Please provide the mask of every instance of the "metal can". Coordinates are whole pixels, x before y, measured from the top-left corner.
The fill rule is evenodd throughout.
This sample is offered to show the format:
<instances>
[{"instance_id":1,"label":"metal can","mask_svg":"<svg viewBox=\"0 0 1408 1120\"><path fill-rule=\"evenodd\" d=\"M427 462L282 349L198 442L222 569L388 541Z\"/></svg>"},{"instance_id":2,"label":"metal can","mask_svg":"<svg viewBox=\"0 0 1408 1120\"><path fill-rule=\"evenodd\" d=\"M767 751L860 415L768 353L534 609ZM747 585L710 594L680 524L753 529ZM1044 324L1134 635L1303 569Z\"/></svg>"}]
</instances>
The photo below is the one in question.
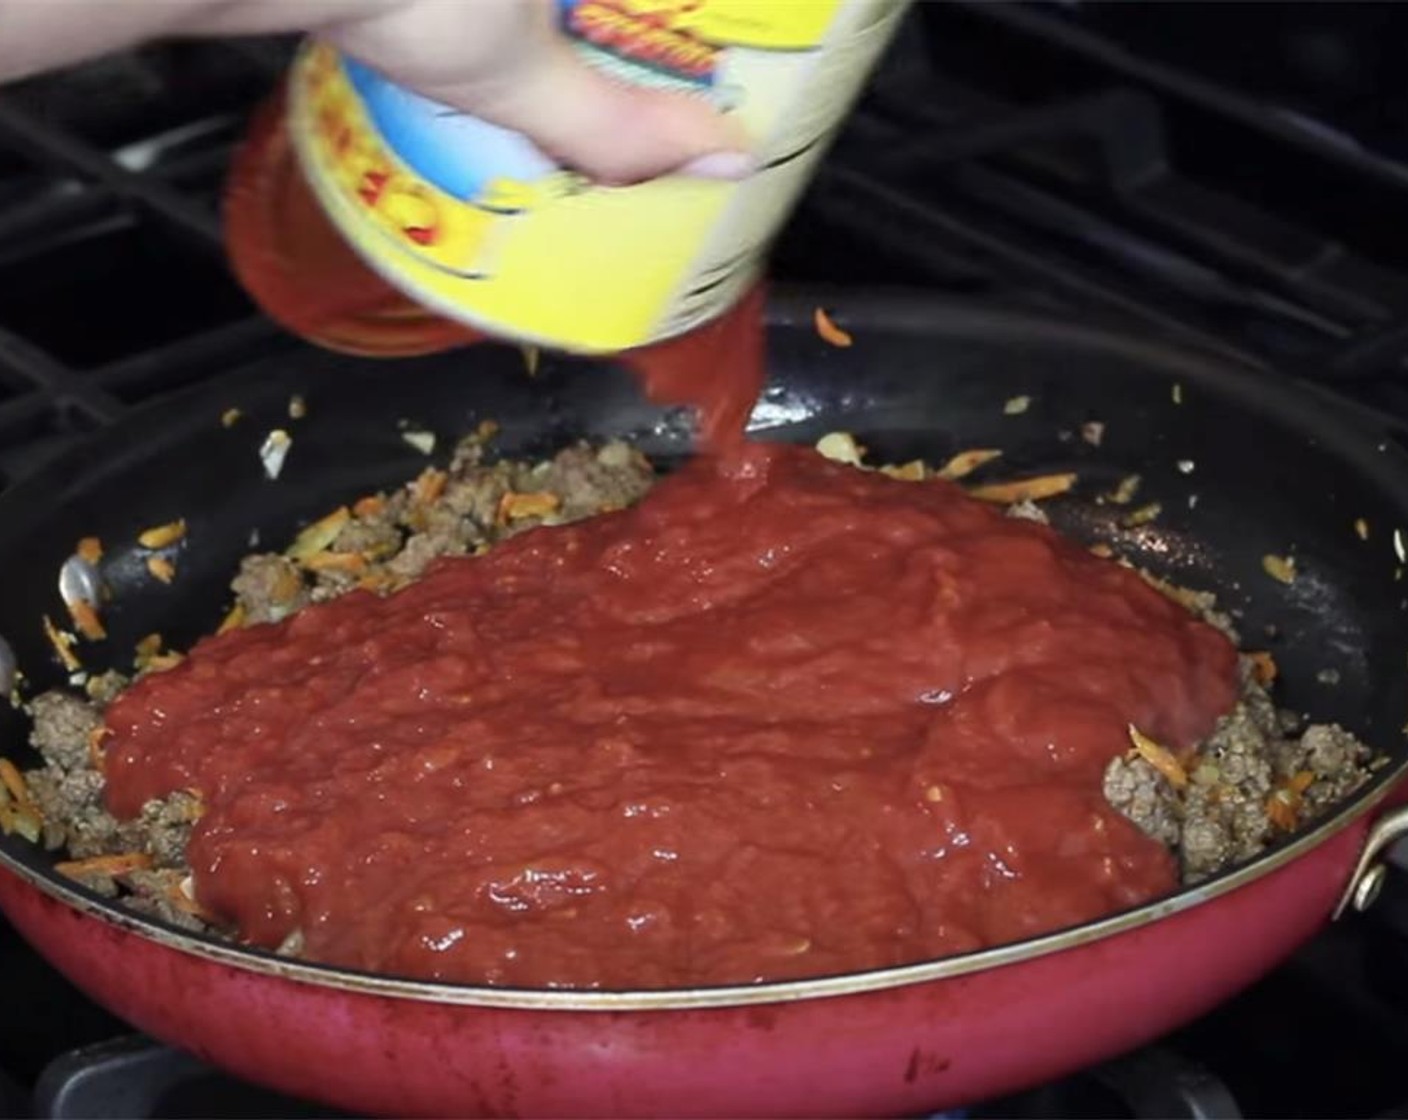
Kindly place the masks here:
<instances>
[{"instance_id":1,"label":"metal can","mask_svg":"<svg viewBox=\"0 0 1408 1120\"><path fill-rule=\"evenodd\" d=\"M671 176L628 187L602 187L557 164L524 137L412 93L321 42L305 44L290 73L288 131L308 184L335 228L369 266L419 304L476 329L521 341L585 353L625 351L686 332L725 311L757 276L767 246L785 221L865 79L898 26L908 0L558 0L562 31L585 60L619 80L695 93L739 119L754 144L760 170L737 184Z\"/></svg>"}]
</instances>

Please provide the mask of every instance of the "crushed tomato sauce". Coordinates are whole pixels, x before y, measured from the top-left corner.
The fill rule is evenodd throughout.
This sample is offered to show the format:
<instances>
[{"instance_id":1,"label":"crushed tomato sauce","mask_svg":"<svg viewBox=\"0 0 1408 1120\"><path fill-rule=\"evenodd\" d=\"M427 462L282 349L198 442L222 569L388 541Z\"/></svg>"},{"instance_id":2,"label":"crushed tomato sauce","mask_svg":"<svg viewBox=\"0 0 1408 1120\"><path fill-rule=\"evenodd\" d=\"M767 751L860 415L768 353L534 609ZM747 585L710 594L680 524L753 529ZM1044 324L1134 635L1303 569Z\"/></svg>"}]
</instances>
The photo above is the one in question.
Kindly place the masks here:
<instances>
[{"instance_id":1,"label":"crushed tomato sauce","mask_svg":"<svg viewBox=\"0 0 1408 1120\"><path fill-rule=\"evenodd\" d=\"M1237 655L1228 640L1122 568L1031 522L1007 518L945 482L904 482L827 461L808 449L745 443L724 456L696 458L631 509L516 537L483 557L443 559L419 582L383 600L359 591L281 621L204 639L177 668L143 678L107 709L106 799L119 816L180 788L199 790L207 807L188 848L199 903L266 947L301 929L307 958L394 974L521 987L642 988L772 980L893 965L959 952L1082 922L1162 893L1177 882L1172 856L1107 805L1100 788L1107 761L1129 748L1128 724L1174 749L1192 746L1235 701Z\"/></svg>"}]
</instances>

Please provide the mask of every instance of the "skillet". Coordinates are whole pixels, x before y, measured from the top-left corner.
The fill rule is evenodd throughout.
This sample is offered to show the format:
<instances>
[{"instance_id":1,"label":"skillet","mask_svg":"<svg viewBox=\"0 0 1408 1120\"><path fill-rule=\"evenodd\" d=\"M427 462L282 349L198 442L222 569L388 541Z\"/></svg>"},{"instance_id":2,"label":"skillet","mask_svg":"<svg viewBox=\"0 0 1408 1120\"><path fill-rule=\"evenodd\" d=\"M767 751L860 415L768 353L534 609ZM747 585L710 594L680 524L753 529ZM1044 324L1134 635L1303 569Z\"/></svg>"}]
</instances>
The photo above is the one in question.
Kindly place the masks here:
<instances>
[{"instance_id":1,"label":"skillet","mask_svg":"<svg viewBox=\"0 0 1408 1120\"><path fill-rule=\"evenodd\" d=\"M746 988L639 993L522 992L414 982L280 959L136 918L53 874L50 859L13 838L0 841L0 911L88 994L143 1029L278 1090L365 1112L408 1114L909 1114L1006 1093L1135 1046L1204 1011L1271 968L1320 927L1353 883L1360 903L1372 893L1376 847L1408 824L1387 811L1408 760L1403 737L1408 610L1393 533L1408 522L1408 457L1384 422L1302 384L1157 342L1020 312L898 293L784 293L769 312L770 381L750 425L759 438L810 441L834 429L854 431L878 461L941 460L966 447L1002 447L1004 476L1072 469L1081 475L1075 496L1048 505L1055 524L1189 587L1213 590L1236 611L1245 646L1272 649L1281 670L1278 702L1348 726L1388 755L1388 765L1336 813L1246 865L1139 909L1026 942L900 969ZM504 455L535 455L577 438L627 437L665 465L689 451L689 416L645 404L625 370L588 360L548 359L530 381L516 349L484 346L395 364L308 351L276 356L139 411L0 497L0 628L36 690L63 681L40 630L40 615L63 616L56 574L82 535L104 539L110 641L82 649L91 667L124 666L138 637L157 630L177 649L217 625L228 603L227 582L252 538L280 548L301 525L350 497L406 480L427 465L398 423L438 432L438 457L483 418L497 419ZM190 524L172 587L149 579L134 544L137 530L178 517ZM1091 500L1134 472L1162 515L1132 530L1120 527L1121 508ZM288 428L294 442L278 480L266 479L256 450L271 427ZM856 339L847 350L826 345L811 327L818 301ZM0 715L0 751L27 762L22 715ZM1294 555L1298 578L1284 586L1263 573L1264 555ZM286 405L295 392L308 400L308 417L290 422ZM1106 425L1098 448L1078 436L1091 419ZM245 416L227 430L219 416L232 406ZM1027 410L1010 416L1004 402L1030 396Z\"/></svg>"}]
</instances>

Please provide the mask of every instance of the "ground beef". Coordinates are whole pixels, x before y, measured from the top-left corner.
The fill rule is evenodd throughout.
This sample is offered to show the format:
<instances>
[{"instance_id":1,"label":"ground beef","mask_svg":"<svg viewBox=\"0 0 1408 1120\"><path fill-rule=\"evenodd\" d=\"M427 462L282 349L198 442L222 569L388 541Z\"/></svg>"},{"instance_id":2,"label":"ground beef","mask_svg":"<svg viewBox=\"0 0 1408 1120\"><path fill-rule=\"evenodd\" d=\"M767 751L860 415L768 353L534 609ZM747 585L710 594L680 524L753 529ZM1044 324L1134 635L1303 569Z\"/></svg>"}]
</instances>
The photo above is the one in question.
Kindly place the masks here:
<instances>
[{"instance_id":1,"label":"ground beef","mask_svg":"<svg viewBox=\"0 0 1408 1120\"><path fill-rule=\"evenodd\" d=\"M176 901L184 897L181 886L184 873L178 876L169 871L144 871L133 872L124 878L123 885L129 890L122 900L127 908L165 921L179 928L195 932L205 931L212 928L199 914L192 903Z\"/></svg>"},{"instance_id":2,"label":"ground beef","mask_svg":"<svg viewBox=\"0 0 1408 1120\"><path fill-rule=\"evenodd\" d=\"M361 586L388 592L415 580L436 558L480 552L498 541L540 525L562 524L632 504L646 493L654 476L652 466L637 450L618 440L596 448L584 443L565 448L549 460L535 462L507 460L484 463L484 436L478 435L461 442L443 478L443 488L431 502L420 499L426 475L389 494L376 495L368 503L358 503L332 543L332 551L364 557L367 566L352 570L324 568L308 576L308 596L320 602ZM505 517L505 500L515 495L550 495L554 506L543 514ZM265 616L250 614L249 618L263 622Z\"/></svg>"},{"instance_id":3,"label":"ground beef","mask_svg":"<svg viewBox=\"0 0 1408 1120\"><path fill-rule=\"evenodd\" d=\"M1257 679L1252 659L1242 658L1242 694L1233 711L1224 716L1186 764L1187 785L1178 791L1167 777L1139 756L1114 759L1106 770L1104 785L1105 798L1144 831L1176 851L1185 883L1197 882L1235 863L1253 857L1282 834L1338 803L1369 779L1372 751L1336 725L1312 725L1298 735L1299 719L1276 709L1268 691ZM1199 600L1205 611L1212 611L1211 600Z\"/></svg>"},{"instance_id":4,"label":"ground beef","mask_svg":"<svg viewBox=\"0 0 1408 1120\"><path fill-rule=\"evenodd\" d=\"M65 773L89 765L89 736L101 726L101 713L91 702L63 691L52 691L36 697L31 706L32 725L31 742L48 764Z\"/></svg>"},{"instance_id":5,"label":"ground beef","mask_svg":"<svg viewBox=\"0 0 1408 1120\"><path fill-rule=\"evenodd\" d=\"M317 559L268 552L245 557L231 586L242 625L275 621L307 605L360 587L386 594L417 578L436 557L474 553L536 525L560 524L630 505L644 495L654 478L651 465L637 450L617 440L596 449L579 443L542 462L485 461L485 431L460 442L444 475L432 470L393 492L368 496L349 508ZM1196 882L1238 861L1254 856L1286 830L1330 809L1368 780L1372 752L1335 724L1302 728L1298 716L1277 710L1251 659L1243 658L1240 701L1185 762L1186 780L1180 787L1135 752L1111 761L1104 776L1103 795L1138 827L1178 855L1184 882ZM146 853L150 865L118 876L76 873L76 880L128 907L189 930L212 929L193 902L183 851L200 810L199 800L186 792L148 803L136 820L119 822L105 811L90 738L101 725L101 710L129 681L122 673L110 672L90 677L86 698L58 690L33 699L31 740L46 764L25 776L43 818L43 842L77 860L120 853ZM1236 630L1210 594L1185 590L1141 571L1150 583L1236 640ZM1009 516L1046 522L1045 512L1032 501L1008 509ZM524 494L547 498L522 515L505 510ZM297 957L303 946L297 934L278 952ZM1267 809L1275 797L1285 802L1281 825Z\"/></svg>"},{"instance_id":6,"label":"ground beef","mask_svg":"<svg viewBox=\"0 0 1408 1120\"><path fill-rule=\"evenodd\" d=\"M468 543L452 529L447 530L442 527L439 532L429 531L412 535L406 542L401 552L387 564L387 570L400 581L409 582L419 577L433 560L443 555L464 555L468 550Z\"/></svg>"},{"instance_id":7,"label":"ground beef","mask_svg":"<svg viewBox=\"0 0 1408 1120\"><path fill-rule=\"evenodd\" d=\"M90 737L101 725L101 707L98 702L54 690L37 697L31 706L33 722L31 741L48 765L27 775L28 788L43 817L45 846L50 849L66 849L75 860L118 852L141 851L151 855L155 867L183 868L184 854L191 827L200 814L197 798L181 792L146 805L137 820L121 822L107 813L102 801L103 781L100 773L94 769Z\"/></svg>"},{"instance_id":8,"label":"ground beef","mask_svg":"<svg viewBox=\"0 0 1408 1120\"><path fill-rule=\"evenodd\" d=\"M1171 848L1176 848L1179 843L1181 817L1178 798L1174 789L1149 763L1138 757L1120 757L1111 761L1104 776L1103 792L1106 799L1148 835Z\"/></svg>"},{"instance_id":9,"label":"ground beef","mask_svg":"<svg viewBox=\"0 0 1408 1120\"><path fill-rule=\"evenodd\" d=\"M402 547L403 535L390 513L382 512L351 520L341 528L332 545L333 550L341 553L366 554L380 558L395 554Z\"/></svg>"},{"instance_id":10,"label":"ground beef","mask_svg":"<svg viewBox=\"0 0 1408 1120\"><path fill-rule=\"evenodd\" d=\"M1272 826L1265 807L1275 781L1271 754L1279 730L1272 715L1270 725L1258 716L1265 693L1255 696L1259 688L1253 681L1243 687L1243 697L1231 713L1221 719L1210 738L1200 747L1183 801L1183 839L1179 851L1185 879L1195 882L1232 862L1255 855L1271 838Z\"/></svg>"},{"instance_id":11,"label":"ground beef","mask_svg":"<svg viewBox=\"0 0 1408 1120\"><path fill-rule=\"evenodd\" d=\"M190 793L178 792L164 799L148 801L137 820L122 824L124 842L133 850L145 851L152 856L155 868L185 871L184 854L192 827L199 818L201 810L199 799Z\"/></svg>"},{"instance_id":12,"label":"ground beef","mask_svg":"<svg viewBox=\"0 0 1408 1120\"><path fill-rule=\"evenodd\" d=\"M27 775L30 792L42 815L45 846L50 849L64 848L76 859L113 852L117 846L118 824L102 807L101 797L103 785L101 774L91 769L75 769L67 771L55 766Z\"/></svg>"},{"instance_id":13,"label":"ground beef","mask_svg":"<svg viewBox=\"0 0 1408 1120\"><path fill-rule=\"evenodd\" d=\"M584 444L566 449L554 458L543 480L543 488L561 495L563 503L558 517L562 522L576 520L604 510L621 509L639 500L651 486L653 472L649 463L639 452L622 442L616 441L595 450Z\"/></svg>"},{"instance_id":14,"label":"ground beef","mask_svg":"<svg viewBox=\"0 0 1408 1120\"><path fill-rule=\"evenodd\" d=\"M295 562L279 554L268 553L246 556L241 563L240 570L231 585L248 623L276 622L310 602L310 591L305 587L303 574Z\"/></svg>"},{"instance_id":15,"label":"ground beef","mask_svg":"<svg viewBox=\"0 0 1408 1120\"><path fill-rule=\"evenodd\" d=\"M1373 756L1371 749L1337 724L1309 726L1299 741L1298 748L1303 754L1297 769L1308 769L1316 775L1316 782L1305 791L1305 800L1313 812L1319 812L1341 801L1361 785Z\"/></svg>"}]
</instances>

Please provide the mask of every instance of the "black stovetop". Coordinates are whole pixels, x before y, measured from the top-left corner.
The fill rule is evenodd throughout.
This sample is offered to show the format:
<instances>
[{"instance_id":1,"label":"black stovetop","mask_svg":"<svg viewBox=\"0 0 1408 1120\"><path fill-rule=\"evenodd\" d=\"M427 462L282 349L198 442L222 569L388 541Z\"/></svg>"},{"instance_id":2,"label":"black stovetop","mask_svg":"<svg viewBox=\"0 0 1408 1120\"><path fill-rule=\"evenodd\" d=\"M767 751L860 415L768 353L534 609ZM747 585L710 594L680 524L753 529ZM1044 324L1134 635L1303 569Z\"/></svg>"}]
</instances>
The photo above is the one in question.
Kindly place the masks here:
<instances>
[{"instance_id":1,"label":"black stovetop","mask_svg":"<svg viewBox=\"0 0 1408 1120\"><path fill-rule=\"evenodd\" d=\"M1364 4L1093 5L1071 1L1045 4L931 3L919 5L776 249L774 273L780 280L916 287L1064 313L1206 347L1240 362L1328 383L1408 434L1408 95L1399 77L1408 43L1408 7ZM282 70L287 42L167 44L33 80L0 93L0 489L138 404L269 353L301 347L253 310L227 271L219 245L218 200L223 168L252 108ZM1408 1116L1408 876L1395 870L1376 908L1332 927L1283 967L1205 1019L1134 1055L1037 1091L970 1110L984 1116ZM329 1115L230 1081L185 1056L142 1039L72 990L0 922L0 1116Z\"/></svg>"}]
</instances>

